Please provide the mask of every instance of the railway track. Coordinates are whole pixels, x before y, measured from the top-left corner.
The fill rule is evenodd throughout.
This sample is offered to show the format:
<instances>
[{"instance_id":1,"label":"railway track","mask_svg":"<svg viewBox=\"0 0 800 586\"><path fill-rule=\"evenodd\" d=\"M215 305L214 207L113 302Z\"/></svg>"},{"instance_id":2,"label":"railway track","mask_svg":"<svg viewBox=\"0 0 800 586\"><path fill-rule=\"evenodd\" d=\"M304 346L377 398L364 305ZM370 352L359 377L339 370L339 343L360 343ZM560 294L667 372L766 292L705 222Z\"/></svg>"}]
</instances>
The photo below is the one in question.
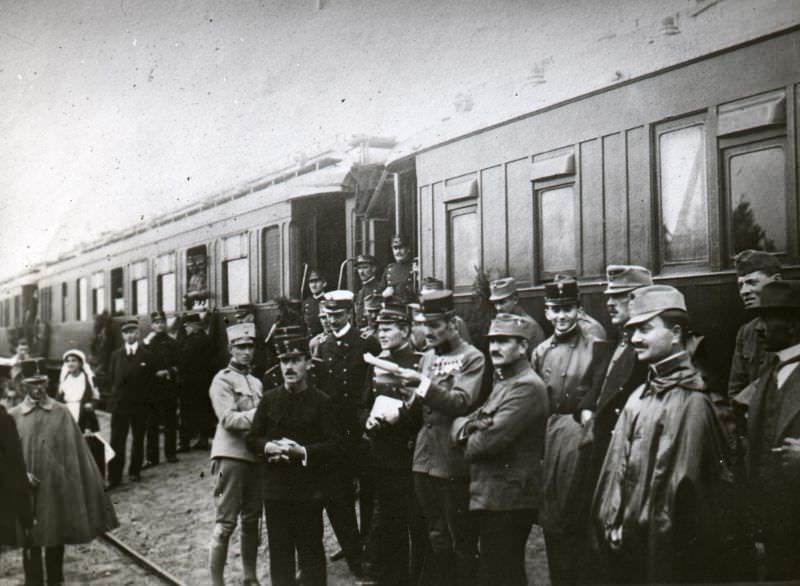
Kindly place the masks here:
<instances>
[{"instance_id":1,"label":"railway track","mask_svg":"<svg viewBox=\"0 0 800 586\"><path fill-rule=\"evenodd\" d=\"M116 537L109 533L104 533L101 537L102 541L111 546L125 557L152 575L157 577L167 584L174 586L186 586L183 582L166 570L145 556L141 554Z\"/></svg>"}]
</instances>

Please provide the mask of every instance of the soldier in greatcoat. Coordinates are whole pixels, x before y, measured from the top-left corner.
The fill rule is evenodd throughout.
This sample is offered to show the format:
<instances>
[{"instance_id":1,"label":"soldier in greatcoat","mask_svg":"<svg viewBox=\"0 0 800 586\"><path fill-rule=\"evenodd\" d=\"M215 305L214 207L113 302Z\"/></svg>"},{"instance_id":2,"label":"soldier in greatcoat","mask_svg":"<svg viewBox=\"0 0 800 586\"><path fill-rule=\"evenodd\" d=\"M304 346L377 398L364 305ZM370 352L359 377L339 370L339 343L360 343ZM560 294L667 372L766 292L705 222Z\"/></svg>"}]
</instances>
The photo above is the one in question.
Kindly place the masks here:
<instances>
[{"instance_id":1,"label":"soldier in greatcoat","mask_svg":"<svg viewBox=\"0 0 800 586\"><path fill-rule=\"evenodd\" d=\"M148 419L146 439L146 462L143 468L159 464L159 449L160 427L164 426L164 454L167 461L171 463L177 462L177 441L178 419L177 415L179 346L167 332L167 319L163 311L151 312L151 334L145 338L144 342L151 351L154 359L155 381L151 393L151 409Z\"/></svg>"},{"instance_id":2,"label":"soldier in greatcoat","mask_svg":"<svg viewBox=\"0 0 800 586\"><path fill-rule=\"evenodd\" d=\"M494 385L486 402L469 416L457 419L452 428L453 440L464 446L465 456L470 463L470 511L477 517L480 552L478 583L482 586L526 586L525 553L528 537L541 505L542 472L541 461L544 451L544 433L548 414L546 389L543 381L530 367L528 344L536 324L529 316L499 313L491 323L488 335L490 355L494 369Z\"/></svg>"},{"instance_id":3,"label":"soldier in greatcoat","mask_svg":"<svg viewBox=\"0 0 800 586\"><path fill-rule=\"evenodd\" d=\"M370 459L375 486L375 509L365 548L366 574L383 586L406 586L417 583L426 547L427 535L423 518L414 494L412 459L417 434L421 424L421 412L418 405L408 408L403 404L402 380L396 374L371 366L367 376L361 416L369 443ZM422 355L410 345L410 324L406 305L391 299L385 300L377 318L377 336L381 346L380 358L387 360L402 368L417 369Z\"/></svg>"},{"instance_id":4,"label":"soldier in greatcoat","mask_svg":"<svg viewBox=\"0 0 800 586\"><path fill-rule=\"evenodd\" d=\"M325 507L343 554L354 574L358 575L361 571L362 545L354 507L356 497L353 485L358 478L362 534L369 527L372 510L372 484L368 474L369 469L367 449L359 419L359 412L367 367L362 355L367 352L378 354L379 346L376 339L362 336L352 323L353 295L350 291L338 290L326 293L323 305L331 331L318 346L315 369L319 388L332 398L332 406L339 419L348 456L346 464L337 470L333 478L335 485L330 498Z\"/></svg>"},{"instance_id":5,"label":"soldier in greatcoat","mask_svg":"<svg viewBox=\"0 0 800 586\"><path fill-rule=\"evenodd\" d=\"M287 333L275 337L275 351L280 361L283 383L265 393L257 409L246 441L251 453L262 462L264 506L269 543L270 577L273 586L296 586L295 558L304 586L326 586L326 564L323 540L322 507L329 494L333 470L340 465L345 457L341 427L330 397L315 387L309 377L311 362L306 337Z\"/></svg>"},{"instance_id":6,"label":"soldier in greatcoat","mask_svg":"<svg viewBox=\"0 0 800 586\"><path fill-rule=\"evenodd\" d=\"M415 318L423 323L428 348L421 359L419 371L406 369L400 373L409 389L409 400L421 406L423 422L417 437L412 467L417 498L425 516L431 550L423 567L421 584L474 584L477 566L477 530L469 514L469 468L461 450L450 441L450 430L454 419L473 411L478 400L484 373L484 356L479 350L461 339L454 319L453 291L441 290L423 294L420 298L420 308Z\"/></svg>"}]
</instances>

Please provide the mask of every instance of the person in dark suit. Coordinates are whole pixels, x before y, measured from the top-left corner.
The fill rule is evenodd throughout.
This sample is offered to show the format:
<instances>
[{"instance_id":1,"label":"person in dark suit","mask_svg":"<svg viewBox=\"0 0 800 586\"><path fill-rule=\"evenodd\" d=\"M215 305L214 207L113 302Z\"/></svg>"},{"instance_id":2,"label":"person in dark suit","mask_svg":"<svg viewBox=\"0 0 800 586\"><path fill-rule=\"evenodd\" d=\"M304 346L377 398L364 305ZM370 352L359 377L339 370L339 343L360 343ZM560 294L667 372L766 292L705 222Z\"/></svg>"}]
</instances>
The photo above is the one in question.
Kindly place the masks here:
<instances>
[{"instance_id":1,"label":"person in dark suit","mask_svg":"<svg viewBox=\"0 0 800 586\"><path fill-rule=\"evenodd\" d=\"M332 468L344 458L341 428L330 398L311 384L308 373L311 363L307 340L302 336L279 336L276 340L276 352L279 357L284 384L266 392L256 410L246 441L248 449L264 463L262 486L269 544L271 583L275 586L295 586L295 551L304 586L324 586L326 582L326 564L323 541L322 507L326 496Z\"/></svg>"},{"instance_id":2,"label":"person in dark suit","mask_svg":"<svg viewBox=\"0 0 800 586\"><path fill-rule=\"evenodd\" d=\"M763 578L770 581L787 580L800 580L800 453L800 280L777 280L765 284L761 292L760 316L764 324L764 349L775 354L761 372L749 405L748 429L749 449L747 464L758 540L764 545Z\"/></svg>"},{"instance_id":3,"label":"person in dark suit","mask_svg":"<svg viewBox=\"0 0 800 586\"><path fill-rule=\"evenodd\" d=\"M367 373L367 366L363 359L364 352L379 353L379 345L374 338L364 338L352 324L353 296L351 291L339 290L326 293L323 305L332 332L317 348L317 380L320 389L332 398L332 405L343 431L348 457L346 465L337 470L334 480L336 487L325 507L347 563L354 575L360 574L362 551L361 540L354 507L355 499L354 483L358 477L360 488L359 493L362 534L370 526L372 510L372 484L368 475L368 453L359 419L362 393Z\"/></svg>"},{"instance_id":4,"label":"person in dark suit","mask_svg":"<svg viewBox=\"0 0 800 586\"><path fill-rule=\"evenodd\" d=\"M125 463L128 432L132 430L133 438L130 462L128 470L129 478L133 481L139 481L144 457L144 443L147 420L147 404L151 387L155 382L155 364L152 354L139 340L139 326L137 320L126 320L121 327L124 344L111 354L109 378L111 383L111 446L116 455L108 464L108 474L109 484L112 488L120 484Z\"/></svg>"},{"instance_id":5,"label":"person in dark suit","mask_svg":"<svg viewBox=\"0 0 800 586\"><path fill-rule=\"evenodd\" d=\"M166 315L161 311L151 313L152 332L145 340L146 345L153 353L156 380L151 392L151 399L146 438L147 447L145 468L159 464L159 454L160 426L164 425L164 452L167 462L174 463L178 461L176 456L177 440L178 360L178 344L166 333Z\"/></svg>"},{"instance_id":6,"label":"person in dark suit","mask_svg":"<svg viewBox=\"0 0 800 586\"><path fill-rule=\"evenodd\" d=\"M180 401L181 421L181 451L185 452L191 449L209 450L209 440L209 434L213 424L214 416L209 395L209 388L215 372L214 364L215 352L213 341L204 329L200 315L192 311L184 316L183 323L186 335L180 348L179 370L182 384ZM196 443L190 447L190 440L195 437L199 438Z\"/></svg>"},{"instance_id":7,"label":"person in dark suit","mask_svg":"<svg viewBox=\"0 0 800 586\"><path fill-rule=\"evenodd\" d=\"M319 335L323 332L323 326L321 322L319 314L320 310L320 304L324 298L325 288L327 284L325 279L320 271L313 269L308 272L308 287L311 294L302 301L302 315L309 338Z\"/></svg>"}]
</instances>

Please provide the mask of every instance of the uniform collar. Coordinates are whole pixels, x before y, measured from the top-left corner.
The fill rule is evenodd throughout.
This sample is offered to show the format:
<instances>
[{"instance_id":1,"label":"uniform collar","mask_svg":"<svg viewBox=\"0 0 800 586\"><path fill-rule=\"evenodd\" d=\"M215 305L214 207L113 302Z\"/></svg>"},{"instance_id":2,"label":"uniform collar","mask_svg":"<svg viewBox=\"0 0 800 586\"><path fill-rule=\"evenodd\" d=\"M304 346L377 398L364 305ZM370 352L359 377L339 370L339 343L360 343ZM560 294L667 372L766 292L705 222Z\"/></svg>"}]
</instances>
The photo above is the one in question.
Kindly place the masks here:
<instances>
[{"instance_id":1,"label":"uniform collar","mask_svg":"<svg viewBox=\"0 0 800 586\"><path fill-rule=\"evenodd\" d=\"M494 369L495 375L497 380L506 380L518 375L530 367L530 363L524 356L513 363L501 366Z\"/></svg>"},{"instance_id":2,"label":"uniform collar","mask_svg":"<svg viewBox=\"0 0 800 586\"><path fill-rule=\"evenodd\" d=\"M569 344L574 347L577 342L578 336L581 330L580 329L577 320L574 325L571 329L566 332L562 334L558 334L554 332L552 339L552 345L563 344Z\"/></svg>"},{"instance_id":3,"label":"uniform collar","mask_svg":"<svg viewBox=\"0 0 800 586\"><path fill-rule=\"evenodd\" d=\"M53 407L53 403L52 399L47 395L43 400L38 402L31 399L30 396L26 395L21 404L21 409L23 414L26 415L38 407L43 409L47 411L51 411Z\"/></svg>"},{"instance_id":4,"label":"uniform collar","mask_svg":"<svg viewBox=\"0 0 800 586\"><path fill-rule=\"evenodd\" d=\"M706 387L701 375L693 365L689 354L685 351L681 351L649 366L647 385L644 394L654 393L660 395L676 387L680 387L688 390L703 391Z\"/></svg>"},{"instance_id":5,"label":"uniform collar","mask_svg":"<svg viewBox=\"0 0 800 586\"><path fill-rule=\"evenodd\" d=\"M793 358L794 359L800 357L800 343L796 344L775 352L777 356L781 363L794 362Z\"/></svg>"},{"instance_id":6,"label":"uniform collar","mask_svg":"<svg viewBox=\"0 0 800 586\"><path fill-rule=\"evenodd\" d=\"M124 345L126 354L130 354L131 350L132 351L134 355L138 350L138 341L130 345L126 343Z\"/></svg>"},{"instance_id":7,"label":"uniform collar","mask_svg":"<svg viewBox=\"0 0 800 586\"><path fill-rule=\"evenodd\" d=\"M324 291L316 295L312 294L312 298L315 300L319 300L323 298L325 293Z\"/></svg>"},{"instance_id":8,"label":"uniform collar","mask_svg":"<svg viewBox=\"0 0 800 586\"><path fill-rule=\"evenodd\" d=\"M347 335L352 327L350 322L347 322L347 324L339 330L334 332L333 333L335 338L340 339Z\"/></svg>"},{"instance_id":9,"label":"uniform collar","mask_svg":"<svg viewBox=\"0 0 800 586\"><path fill-rule=\"evenodd\" d=\"M230 369L242 374L246 375L251 373L251 367L237 363L231 360L228 365Z\"/></svg>"},{"instance_id":10,"label":"uniform collar","mask_svg":"<svg viewBox=\"0 0 800 586\"><path fill-rule=\"evenodd\" d=\"M362 285L366 285L376 280L376 276L374 274L371 278L365 281L362 281Z\"/></svg>"}]
</instances>

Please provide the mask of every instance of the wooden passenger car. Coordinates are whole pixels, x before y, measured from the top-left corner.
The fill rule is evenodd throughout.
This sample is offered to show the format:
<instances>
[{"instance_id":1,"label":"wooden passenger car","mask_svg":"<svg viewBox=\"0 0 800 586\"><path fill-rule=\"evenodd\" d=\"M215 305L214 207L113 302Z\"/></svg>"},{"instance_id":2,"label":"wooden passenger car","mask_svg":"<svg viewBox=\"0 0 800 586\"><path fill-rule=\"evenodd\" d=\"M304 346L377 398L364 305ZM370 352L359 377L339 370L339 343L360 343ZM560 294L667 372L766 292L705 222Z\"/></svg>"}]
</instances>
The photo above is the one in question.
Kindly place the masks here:
<instances>
[{"instance_id":1,"label":"wooden passenger car","mask_svg":"<svg viewBox=\"0 0 800 586\"><path fill-rule=\"evenodd\" d=\"M504 122L451 135L439 131L437 140L416 143L411 151L398 151L388 168L414 176L417 184L418 236L421 275L441 277L466 303L478 268L494 276L514 275L522 289L523 302L537 319L543 321L543 284L558 273L571 273L579 279L587 312L607 322L601 283L607 263L636 263L652 268L657 281L673 284L683 290L697 330L709 337L713 364L726 373L735 332L744 317L737 295L732 257L739 249L760 248L774 252L787 267L787 276L800 276L798 237L798 107L800 100L800 33L796 27L550 105Z\"/></svg>"}]
</instances>

